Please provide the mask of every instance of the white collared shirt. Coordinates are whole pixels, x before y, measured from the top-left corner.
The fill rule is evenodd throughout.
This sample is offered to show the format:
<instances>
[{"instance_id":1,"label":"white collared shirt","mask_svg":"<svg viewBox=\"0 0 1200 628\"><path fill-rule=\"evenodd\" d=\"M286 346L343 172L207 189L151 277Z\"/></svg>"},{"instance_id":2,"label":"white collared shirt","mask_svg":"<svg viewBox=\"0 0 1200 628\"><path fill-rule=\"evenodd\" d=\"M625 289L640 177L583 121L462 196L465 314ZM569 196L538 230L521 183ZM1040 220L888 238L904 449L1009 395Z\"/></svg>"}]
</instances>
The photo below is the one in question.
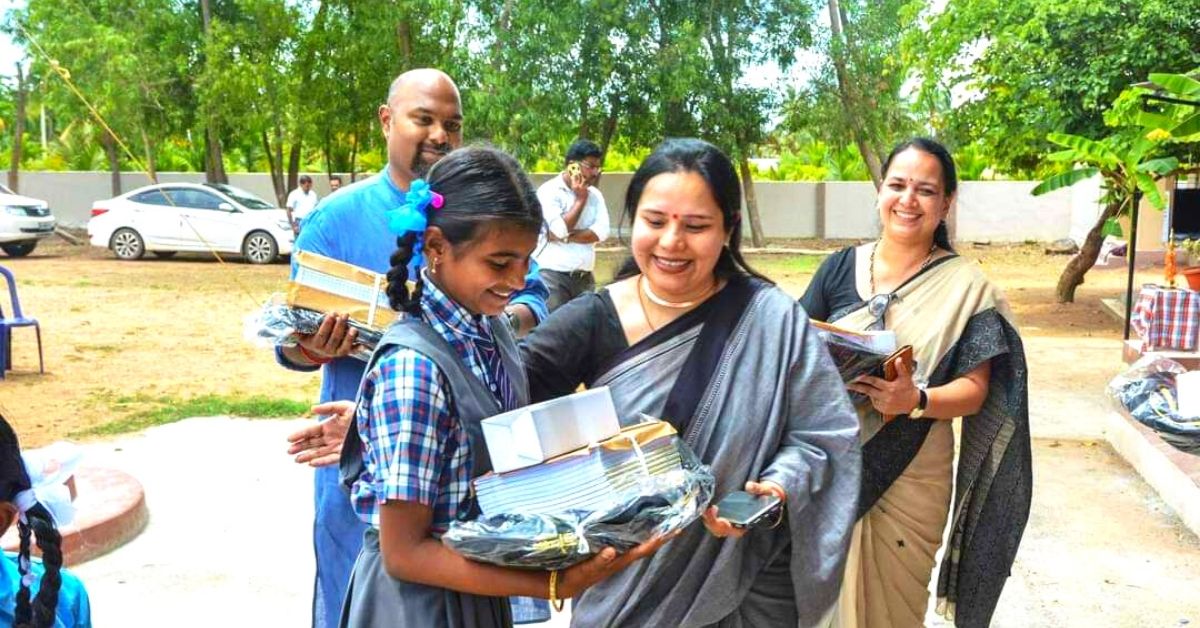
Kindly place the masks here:
<instances>
[{"instance_id":1,"label":"white collared shirt","mask_svg":"<svg viewBox=\"0 0 1200 628\"><path fill-rule=\"evenodd\" d=\"M286 204L292 211L293 219L298 220L306 215L314 209L318 201L318 197L314 189L310 189L306 195L303 188L298 187L289 193Z\"/></svg>"},{"instance_id":2,"label":"white collared shirt","mask_svg":"<svg viewBox=\"0 0 1200 628\"><path fill-rule=\"evenodd\" d=\"M559 173L538 188L537 193L547 227L539 238L539 246L534 256L539 267L560 272L593 271L595 262L595 244L572 243L563 241L552 241L547 238L545 231L564 241L569 234L563 215L569 212L575 201L575 194ZM575 226L576 231L587 229L595 233L600 242L609 237L610 221L606 204L600 191L591 185L588 189L588 198Z\"/></svg>"}]
</instances>

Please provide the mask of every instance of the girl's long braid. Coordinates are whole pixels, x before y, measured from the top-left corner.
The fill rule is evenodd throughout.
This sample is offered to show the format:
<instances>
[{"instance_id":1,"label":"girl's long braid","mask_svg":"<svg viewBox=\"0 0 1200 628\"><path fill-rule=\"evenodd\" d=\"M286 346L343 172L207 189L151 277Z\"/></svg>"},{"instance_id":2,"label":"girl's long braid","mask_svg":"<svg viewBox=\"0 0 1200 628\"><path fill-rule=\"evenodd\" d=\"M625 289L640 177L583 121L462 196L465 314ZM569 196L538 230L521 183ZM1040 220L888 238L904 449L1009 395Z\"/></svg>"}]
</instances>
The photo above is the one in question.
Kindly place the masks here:
<instances>
[{"instance_id":1,"label":"girl's long braid","mask_svg":"<svg viewBox=\"0 0 1200 628\"><path fill-rule=\"evenodd\" d=\"M51 628L55 625L59 591L61 586L61 570L62 564L61 537L49 512L40 504L36 504L25 513L25 520L19 523L20 552L19 557L21 575L25 577L31 550L31 536L35 537L42 556L43 572L38 593L31 603L30 589L22 582L18 592L15 617L15 628Z\"/></svg>"},{"instance_id":2,"label":"girl's long braid","mask_svg":"<svg viewBox=\"0 0 1200 628\"><path fill-rule=\"evenodd\" d=\"M414 315L419 313L419 304L423 289L423 281L419 273L416 279L414 289L410 295L407 285L408 277L408 266L413 256L417 238L415 233L411 232L397 238L397 249L390 258L391 267L387 274L387 293L391 307L398 312L407 312Z\"/></svg>"}]
</instances>

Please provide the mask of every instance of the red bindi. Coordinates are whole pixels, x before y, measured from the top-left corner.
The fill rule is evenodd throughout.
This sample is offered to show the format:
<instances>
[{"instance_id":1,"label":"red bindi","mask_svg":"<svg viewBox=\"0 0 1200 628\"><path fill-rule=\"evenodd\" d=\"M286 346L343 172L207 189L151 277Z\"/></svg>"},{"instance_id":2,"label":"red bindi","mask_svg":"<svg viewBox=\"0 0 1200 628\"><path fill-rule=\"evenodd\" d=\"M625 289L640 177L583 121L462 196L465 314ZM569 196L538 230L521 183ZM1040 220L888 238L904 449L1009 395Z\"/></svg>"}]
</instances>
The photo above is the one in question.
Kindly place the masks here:
<instances>
[{"instance_id":1,"label":"red bindi","mask_svg":"<svg viewBox=\"0 0 1200 628\"><path fill-rule=\"evenodd\" d=\"M674 220L678 220L680 219L680 215L676 213L672 213L670 217Z\"/></svg>"}]
</instances>

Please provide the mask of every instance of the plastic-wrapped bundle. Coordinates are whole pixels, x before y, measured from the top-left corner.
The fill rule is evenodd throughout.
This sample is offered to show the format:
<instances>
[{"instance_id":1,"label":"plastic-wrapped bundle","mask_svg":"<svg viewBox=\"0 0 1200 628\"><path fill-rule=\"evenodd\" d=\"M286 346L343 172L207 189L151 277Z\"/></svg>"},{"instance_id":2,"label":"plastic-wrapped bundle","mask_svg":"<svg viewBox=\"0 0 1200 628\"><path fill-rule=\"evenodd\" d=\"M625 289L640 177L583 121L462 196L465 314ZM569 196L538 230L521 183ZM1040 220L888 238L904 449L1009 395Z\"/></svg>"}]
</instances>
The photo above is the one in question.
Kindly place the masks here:
<instances>
[{"instance_id":1,"label":"plastic-wrapped bundle","mask_svg":"<svg viewBox=\"0 0 1200 628\"><path fill-rule=\"evenodd\" d=\"M299 334L311 334L317 331L325 314L310 309L288 305L277 295L259 310L247 317L245 324L245 335L248 340L264 346L297 346ZM364 325L351 318L347 324L358 332L354 351L349 355L366 362L382 336L382 332Z\"/></svg>"},{"instance_id":2,"label":"plastic-wrapped bundle","mask_svg":"<svg viewBox=\"0 0 1200 628\"><path fill-rule=\"evenodd\" d=\"M324 314L334 312L346 315L350 326L358 331L354 357L367 361L382 335L398 315L390 306L386 291L386 275L306 251L298 251L293 255L294 275L287 285L286 295L276 295L260 310L246 319L245 336L253 342L268 346L296 346L296 334L310 334L317 330Z\"/></svg>"},{"instance_id":3,"label":"plastic-wrapped bundle","mask_svg":"<svg viewBox=\"0 0 1200 628\"><path fill-rule=\"evenodd\" d=\"M473 560L509 566L559 570L579 562L606 546L625 551L659 534L680 530L698 519L711 501L715 479L668 424L658 421L626 428L621 434L592 447L572 452L538 465L500 475L487 475L475 482L483 514L475 520L455 522L441 539L449 548Z\"/></svg>"},{"instance_id":4,"label":"plastic-wrapped bundle","mask_svg":"<svg viewBox=\"0 0 1200 628\"><path fill-rule=\"evenodd\" d=\"M1200 416L1181 416L1176 401L1176 376L1187 371L1174 360L1153 356L1144 356L1129 369L1112 380L1107 389L1110 397L1125 407L1133 418L1155 431L1164 441L1185 452L1200 455Z\"/></svg>"}]
</instances>

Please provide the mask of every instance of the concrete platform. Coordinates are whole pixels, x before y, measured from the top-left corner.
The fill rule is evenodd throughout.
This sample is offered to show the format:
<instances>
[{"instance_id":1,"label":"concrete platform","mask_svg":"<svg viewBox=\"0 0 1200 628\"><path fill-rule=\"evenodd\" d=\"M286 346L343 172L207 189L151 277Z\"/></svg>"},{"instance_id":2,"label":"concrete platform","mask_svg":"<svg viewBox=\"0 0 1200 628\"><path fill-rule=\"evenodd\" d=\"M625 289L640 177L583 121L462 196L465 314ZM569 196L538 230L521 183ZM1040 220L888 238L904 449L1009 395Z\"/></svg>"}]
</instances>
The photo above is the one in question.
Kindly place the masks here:
<instances>
[{"instance_id":1,"label":"concrete platform","mask_svg":"<svg viewBox=\"0 0 1200 628\"><path fill-rule=\"evenodd\" d=\"M1200 369L1200 351L1184 351L1168 350L1150 351L1146 352L1142 351L1142 340L1131 339L1124 341L1122 348L1122 359L1127 364L1132 364L1142 357L1149 354L1173 360L1189 370L1195 370Z\"/></svg>"},{"instance_id":2,"label":"concrete platform","mask_svg":"<svg viewBox=\"0 0 1200 628\"><path fill-rule=\"evenodd\" d=\"M77 565L102 555L132 540L147 526L149 515L142 485L133 476L113 468L84 466L75 475L78 495L75 502L76 514L72 524L61 529L64 561L68 566ZM18 529L14 526L0 540L0 545L6 551L16 551L19 544Z\"/></svg>"},{"instance_id":3,"label":"concrete platform","mask_svg":"<svg viewBox=\"0 0 1200 628\"><path fill-rule=\"evenodd\" d=\"M1182 451L1167 443L1152 430L1136 421L1123 408L1106 414L1106 437L1111 445L1142 477L1176 513L1188 529L1200 537L1200 457Z\"/></svg>"}]
</instances>

